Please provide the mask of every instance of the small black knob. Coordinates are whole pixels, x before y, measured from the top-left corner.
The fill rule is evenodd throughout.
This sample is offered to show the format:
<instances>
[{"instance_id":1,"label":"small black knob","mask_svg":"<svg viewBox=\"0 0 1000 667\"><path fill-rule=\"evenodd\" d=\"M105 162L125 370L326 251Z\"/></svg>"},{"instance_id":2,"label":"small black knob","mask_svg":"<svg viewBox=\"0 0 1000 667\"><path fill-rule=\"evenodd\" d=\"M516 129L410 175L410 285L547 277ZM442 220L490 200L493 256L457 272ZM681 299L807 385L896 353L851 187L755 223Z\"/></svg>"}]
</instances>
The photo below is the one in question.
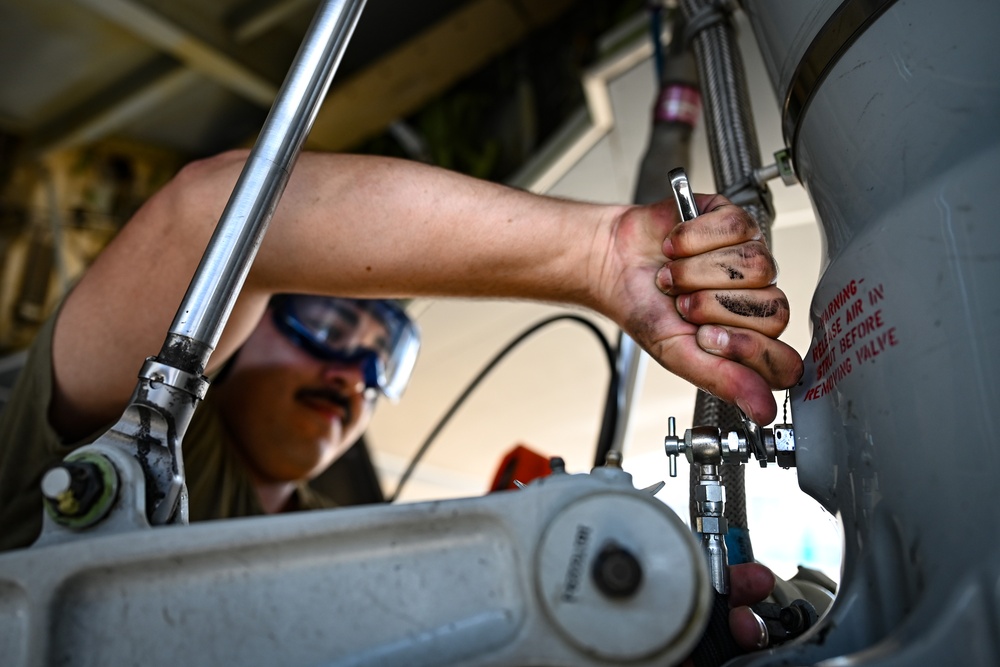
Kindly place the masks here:
<instances>
[{"instance_id":1,"label":"small black knob","mask_svg":"<svg viewBox=\"0 0 1000 667\"><path fill-rule=\"evenodd\" d=\"M813 605L805 600L799 599L793 601L790 605L781 609L779 615L779 621L784 629L788 632L790 636L798 636L815 624L818 619L818 616Z\"/></svg>"},{"instance_id":2,"label":"small black knob","mask_svg":"<svg viewBox=\"0 0 1000 667\"><path fill-rule=\"evenodd\" d=\"M595 584L600 591L611 598L625 598L634 595L641 585L643 574L641 565L637 558L629 551L615 542L608 542L601 549L594 559L592 575Z\"/></svg>"}]
</instances>

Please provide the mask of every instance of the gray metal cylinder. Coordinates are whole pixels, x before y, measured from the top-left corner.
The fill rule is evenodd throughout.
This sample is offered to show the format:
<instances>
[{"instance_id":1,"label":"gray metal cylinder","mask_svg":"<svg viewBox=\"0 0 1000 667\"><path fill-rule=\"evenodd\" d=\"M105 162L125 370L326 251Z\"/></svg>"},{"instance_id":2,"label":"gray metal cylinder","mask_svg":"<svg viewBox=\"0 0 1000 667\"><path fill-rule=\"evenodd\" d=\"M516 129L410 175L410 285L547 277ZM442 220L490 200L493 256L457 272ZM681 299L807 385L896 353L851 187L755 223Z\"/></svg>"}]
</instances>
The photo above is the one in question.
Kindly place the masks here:
<instances>
[{"instance_id":1,"label":"gray metal cylinder","mask_svg":"<svg viewBox=\"0 0 1000 667\"><path fill-rule=\"evenodd\" d=\"M846 536L841 591L832 610L806 643L781 654L795 664L810 664L835 656L849 656L836 664L897 665L1000 665L1000 648L994 619L1000 616L1000 521L993 510L1000 469L1000 350L1000 300L1000 233L993 201L1000 169L1000 51L996 47L1000 5L985 0L789 3L768 0L745 3L786 113L784 121L799 176L809 192L825 238L825 265L810 310L813 332L802 383L791 393L800 486L840 519ZM769 656L751 664L772 664Z\"/></svg>"}]
</instances>

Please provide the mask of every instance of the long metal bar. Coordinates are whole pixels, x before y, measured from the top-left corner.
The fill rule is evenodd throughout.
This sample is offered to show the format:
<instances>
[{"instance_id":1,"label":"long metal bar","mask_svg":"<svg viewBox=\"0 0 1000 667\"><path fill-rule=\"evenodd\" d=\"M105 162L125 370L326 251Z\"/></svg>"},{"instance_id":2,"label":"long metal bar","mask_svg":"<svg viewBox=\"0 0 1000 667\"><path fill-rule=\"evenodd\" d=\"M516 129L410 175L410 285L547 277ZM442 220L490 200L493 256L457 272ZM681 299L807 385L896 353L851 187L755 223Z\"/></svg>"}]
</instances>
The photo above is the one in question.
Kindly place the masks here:
<instances>
[{"instance_id":1,"label":"long metal bar","mask_svg":"<svg viewBox=\"0 0 1000 667\"><path fill-rule=\"evenodd\" d=\"M632 338L622 333L619 338L618 355L616 363L619 380L617 395L618 415L609 450L622 453L634 402L637 398L641 381L643 364L642 350Z\"/></svg>"},{"instance_id":2,"label":"long metal bar","mask_svg":"<svg viewBox=\"0 0 1000 667\"><path fill-rule=\"evenodd\" d=\"M199 355L198 363L203 365L216 345L246 277L294 164L326 93L365 3L364 0L326 0L320 7L285 80L172 324L164 352L171 359L168 348L179 346L177 337L198 343L198 348L209 348ZM197 368L183 368L190 372L202 372Z\"/></svg>"}]
</instances>

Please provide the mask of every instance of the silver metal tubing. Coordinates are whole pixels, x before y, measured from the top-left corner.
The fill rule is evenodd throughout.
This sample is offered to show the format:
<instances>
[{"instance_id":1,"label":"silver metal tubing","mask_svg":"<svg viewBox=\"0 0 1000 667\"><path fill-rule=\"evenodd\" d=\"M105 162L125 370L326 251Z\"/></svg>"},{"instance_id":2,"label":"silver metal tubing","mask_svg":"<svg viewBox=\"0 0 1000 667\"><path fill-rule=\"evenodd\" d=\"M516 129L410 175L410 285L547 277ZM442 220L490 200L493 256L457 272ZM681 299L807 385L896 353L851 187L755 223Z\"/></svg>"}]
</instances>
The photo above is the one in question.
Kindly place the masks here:
<instances>
[{"instance_id":1,"label":"silver metal tubing","mask_svg":"<svg viewBox=\"0 0 1000 667\"><path fill-rule=\"evenodd\" d=\"M723 12L716 21L702 22L708 26L693 34L692 41L703 97L705 122L716 185L719 192L727 193L753 183L753 175L761 166L760 149L752 117L749 93L743 63L731 18L724 13L726 3L716 3L711 0L681 0L680 5L688 20L714 12ZM740 423L736 409L712 395L699 391L696 402L694 423L714 426L724 431L735 429ZM726 515L731 525L741 528L748 526L745 508L744 470L741 465L722 464L720 468L722 481L731 497L726 509ZM766 240L769 244L772 219L768 192L765 186L755 193L754 201L739 202L758 223ZM689 480L693 491L698 481L696 470L692 467ZM696 511L695 502L691 500L692 521Z\"/></svg>"},{"instance_id":2,"label":"silver metal tubing","mask_svg":"<svg viewBox=\"0 0 1000 667\"><path fill-rule=\"evenodd\" d=\"M629 420L631 416L632 407L638 391L642 358L641 354L642 350L634 340L623 333L620 338L616 363L618 374L620 378L616 400L618 405L618 417L609 450L622 453Z\"/></svg>"},{"instance_id":3,"label":"silver metal tubing","mask_svg":"<svg viewBox=\"0 0 1000 667\"><path fill-rule=\"evenodd\" d=\"M175 336L182 336L214 349L241 289L299 152L309 131L365 4L365 0L326 0L319 8L266 121L172 324L168 341Z\"/></svg>"}]
</instances>

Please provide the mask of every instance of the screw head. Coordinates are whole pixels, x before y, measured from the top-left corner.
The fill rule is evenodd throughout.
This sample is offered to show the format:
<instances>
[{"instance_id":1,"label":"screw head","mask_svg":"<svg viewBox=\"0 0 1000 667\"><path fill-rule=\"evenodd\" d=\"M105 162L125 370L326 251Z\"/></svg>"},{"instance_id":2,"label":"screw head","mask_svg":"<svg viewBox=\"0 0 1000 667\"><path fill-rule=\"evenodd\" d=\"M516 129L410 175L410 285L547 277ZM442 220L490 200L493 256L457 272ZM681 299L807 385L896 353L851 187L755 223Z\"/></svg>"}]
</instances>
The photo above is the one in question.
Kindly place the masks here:
<instances>
[{"instance_id":1,"label":"screw head","mask_svg":"<svg viewBox=\"0 0 1000 667\"><path fill-rule=\"evenodd\" d=\"M592 570L592 578L598 589L608 597L620 599L630 597L636 593L641 585L643 577L642 567L639 561L631 552L615 542L609 542L601 548L594 560Z\"/></svg>"},{"instance_id":2,"label":"screw head","mask_svg":"<svg viewBox=\"0 0 1000 667\"><path fill-rule=\"evenodd\" d=\"M70 490L72 482L72 477L70 471L65 467L60 465L49 470L45 473L41 481L41 491L45 497L54 500L58 500L61 495Z\"/></svg>"},{"instance_id":3,"label":"screw head","mask_svg":"<svg viewBox=\"0 0 1000 667\"><path fill-rule=\"evenodd\" d=\"M104 481L98 468L93 462L77 460L67 460L46 471L40 483L42 493L49 507L57 516L69 518L82 516L87 513L104 491Z\"/></svg>"}]
</instances>

